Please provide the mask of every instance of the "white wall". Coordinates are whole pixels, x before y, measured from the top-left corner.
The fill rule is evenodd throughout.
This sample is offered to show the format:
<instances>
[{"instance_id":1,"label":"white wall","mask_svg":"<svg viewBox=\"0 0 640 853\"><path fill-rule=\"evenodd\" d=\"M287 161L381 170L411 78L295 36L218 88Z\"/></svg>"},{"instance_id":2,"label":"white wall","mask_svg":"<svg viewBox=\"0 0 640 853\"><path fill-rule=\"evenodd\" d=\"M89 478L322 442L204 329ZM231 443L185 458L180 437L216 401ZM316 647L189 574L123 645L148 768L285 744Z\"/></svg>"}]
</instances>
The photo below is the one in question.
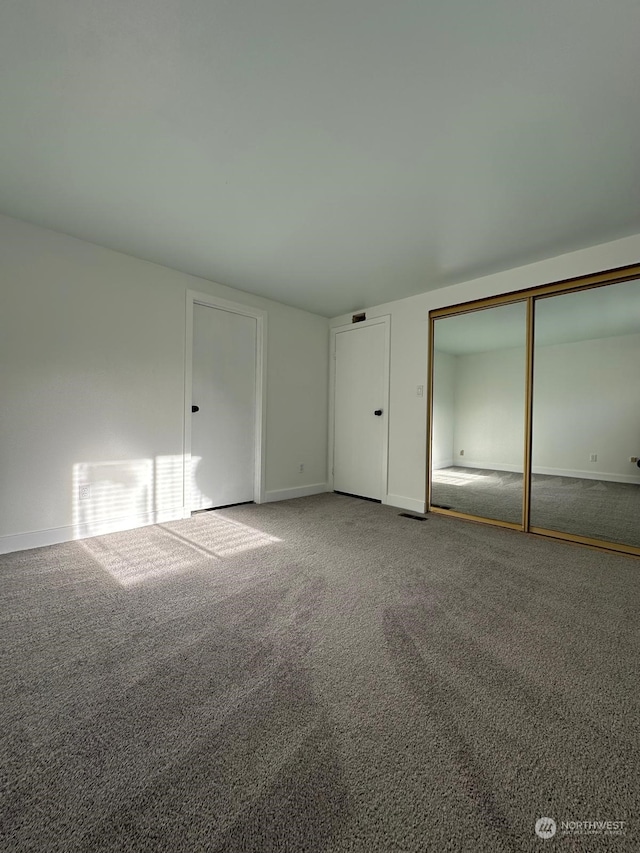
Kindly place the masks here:
<instances>
[{"instance_id":1,"label":"white wall","mask_svg":"<svg viewBox=\"0 0 640 853\"><path fill-rule=\"evenodd\" d=\"M628 461L631 456L640 456L640 388L638 384L638 370L640 366L640 334L606 338L535 348L533 447L532 466L534 472L626 482L640 483L640 469ZM597 462L590 462L590 454L597 454Z\"/></svg>"},{"instance_id":2,"label":"white wall","mask_svg":"<svg viewBox=\"0 0 640 853\"><path fill-rule=\"evenodd\" d=\"M640 234L467 282L376 306L358 306L358 310L366 310L368 318L391 314L391 365L389 457L389 491L397 505L415 509L416 503L424 505L426 460L426 398L416 396L417 385L426 385L428 342L428 314L430 310L489 296L505 293L640 262ZM332 319L331 325L341 325L350 321L350 314Z\"/></svg>"},{"instance_id":3,"label":"white wall","mask_svg":"<svg viewBox=\"0 0 640 853\"><path fill-rule=\"evenodd\" d=\"M449 467L458 462L454 462L455 387L458 357L445 352L436 350L434 354L433 419L433 438L432 449L434 469Z\"/></svg>"},{"instance_id":4,"label":"white wall","mask_svg":"<svg viewBox=\"0 0 640 853\"><path fill-rule=\"evenodd\" d=\"M535 348L533 472L537 473L625 482L640 482L640 470L628 458L640 455L640 394L635 377L640 363L640 333ZM453 376L442 376L437 369L438 361L444 354L437 353L433 403L445 392L438 388L440 380L450 382L454 390L454 416L449 428L453 446L453 464L458 466L522 472L523 468L524 383L525 355L523 349L511 348L469 355L446 356L454 362ZM592 454L597 456L597 462L589 461ZM439 459L434 448L434 463ZM434 407L434 423L438 409Z\"/></svg>"},{"instance_id":5,"label":"white wall","mask_svg":"<svg viewBox=\"0 0 640 853\"><path fill-rule=\"evenodd\" d=\"M464 467L489 468L506 471L523 472L526 349L521 347L457 356L454 380L454 397L453 464ZM465 456L459 455L462 448Z\"/></svg>"},{"instance_id":6,"label":"white wall","mask_svg":"<svg viewBox=\"0 0 640 853\"><path fill-rule=\"evenodd\" d=\"M182 476L186 290L192 289L267 310L268 318L266 464L266 488L270 499L325 488L327 447L328 321L323 318L5 217L0 219L0 550L68 539L77 534L133 525L135 521L180 516L183 502ZM79 477L92 477L110 488L79 504L75 492ZM30 538L21 535L49 531Z\"/></svg>"}]
</instances>

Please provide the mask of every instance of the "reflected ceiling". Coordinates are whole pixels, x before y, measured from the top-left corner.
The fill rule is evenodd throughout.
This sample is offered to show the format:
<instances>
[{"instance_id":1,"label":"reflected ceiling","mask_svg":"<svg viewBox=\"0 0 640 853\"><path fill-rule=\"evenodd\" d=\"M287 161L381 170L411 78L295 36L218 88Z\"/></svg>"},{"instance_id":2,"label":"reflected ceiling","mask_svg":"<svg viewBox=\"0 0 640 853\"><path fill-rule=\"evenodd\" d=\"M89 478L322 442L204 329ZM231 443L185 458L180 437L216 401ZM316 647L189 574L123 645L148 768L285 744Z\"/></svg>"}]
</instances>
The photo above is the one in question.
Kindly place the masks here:
<instances>
[{"instance_id":1,"label":"reflected ceiling","mask_svg":"<svg viewBox=\"0 0 640 853\"><path fill-rule=\"evenodd\" d=\"M536 346L544 346L614 336L640 333L640 280L595 288L576 293L545 298L536 302ZM456 355L525 346L525 314L524 303L513 303L479 311L436 320L434 343L436 350Z\"/></svg>"}]
</instances>

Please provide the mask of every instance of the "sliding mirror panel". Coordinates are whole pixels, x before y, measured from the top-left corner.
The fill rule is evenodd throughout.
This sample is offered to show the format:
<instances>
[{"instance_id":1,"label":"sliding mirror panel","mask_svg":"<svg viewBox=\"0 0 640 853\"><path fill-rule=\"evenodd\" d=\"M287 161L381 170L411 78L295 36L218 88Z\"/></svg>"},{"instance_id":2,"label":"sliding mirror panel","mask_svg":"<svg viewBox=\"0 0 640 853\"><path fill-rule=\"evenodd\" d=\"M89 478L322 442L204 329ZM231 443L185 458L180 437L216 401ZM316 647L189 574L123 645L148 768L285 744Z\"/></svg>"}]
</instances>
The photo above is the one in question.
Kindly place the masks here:
<instances>
[{"instance_id":1,"label":"sliding mirror panel","mask_svg":"<svg viewBox=\"0 0 640 853\"><path fill-rule=\"evenodd\" d=\"M636 280L536 300L533 403L532 470L530 524L533 528L617 544L640 546L640 447L640 281Z\"/></svg>"},{"instance_id":2,"label":"sliding mirror panel","mask_svg":"<svg viewBox=\"0 0 640 853\"><path fill-rule=\"evenodd\" d=\"M434 319L433 327L431 467L431 507L447 509L464 514L520 526L522 522L526 356L526 301Z\"/></svg>"}]
</instances>

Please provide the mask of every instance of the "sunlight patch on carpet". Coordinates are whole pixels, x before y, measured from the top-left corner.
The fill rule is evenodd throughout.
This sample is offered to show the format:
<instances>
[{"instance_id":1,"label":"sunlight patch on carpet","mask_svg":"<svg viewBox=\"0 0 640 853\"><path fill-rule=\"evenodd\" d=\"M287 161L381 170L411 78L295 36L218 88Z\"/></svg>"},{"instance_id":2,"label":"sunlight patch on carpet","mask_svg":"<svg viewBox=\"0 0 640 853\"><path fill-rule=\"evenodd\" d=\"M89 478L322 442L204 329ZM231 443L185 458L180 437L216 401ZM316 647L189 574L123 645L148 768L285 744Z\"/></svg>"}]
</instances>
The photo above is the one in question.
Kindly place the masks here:
<instances>
[{"instance_id":1,"label":"sunlight patch on carpet","mask_svg":"<svg viewBox=\"0 0 640 853\"><path fill-rule=\"evenodd\" d=\"M211 513L190 520L168 525L153 525L124 533L81 540L81 545L102 568L106 571L122 586L129 587L148 581L171 577L194 568L205 571L210 570L214 565L244 552L268 546L281 540L248 526Z\"/></svg>"}]
</instances>

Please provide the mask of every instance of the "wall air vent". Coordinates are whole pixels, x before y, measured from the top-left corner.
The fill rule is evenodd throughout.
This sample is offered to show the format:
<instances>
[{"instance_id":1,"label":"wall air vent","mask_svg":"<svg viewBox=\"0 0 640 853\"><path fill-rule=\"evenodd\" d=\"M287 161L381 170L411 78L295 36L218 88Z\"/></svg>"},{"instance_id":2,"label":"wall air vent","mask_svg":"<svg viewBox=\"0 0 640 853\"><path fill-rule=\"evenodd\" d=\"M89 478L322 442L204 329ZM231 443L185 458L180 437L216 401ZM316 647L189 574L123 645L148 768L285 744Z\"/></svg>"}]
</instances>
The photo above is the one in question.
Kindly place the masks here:
<instances>
[{"instance_id":1,"label":"wall air vent","mask_svg":"<svg viewBox=\"0 0 640 853\"><path fill-rule=\"evenodd\" d=\"M364 312L360 312L362 313L357 313L353 315L352 316L352 323L356 323L365 321L366 319L366 313Z\"/></svg>"}]
</instances>

